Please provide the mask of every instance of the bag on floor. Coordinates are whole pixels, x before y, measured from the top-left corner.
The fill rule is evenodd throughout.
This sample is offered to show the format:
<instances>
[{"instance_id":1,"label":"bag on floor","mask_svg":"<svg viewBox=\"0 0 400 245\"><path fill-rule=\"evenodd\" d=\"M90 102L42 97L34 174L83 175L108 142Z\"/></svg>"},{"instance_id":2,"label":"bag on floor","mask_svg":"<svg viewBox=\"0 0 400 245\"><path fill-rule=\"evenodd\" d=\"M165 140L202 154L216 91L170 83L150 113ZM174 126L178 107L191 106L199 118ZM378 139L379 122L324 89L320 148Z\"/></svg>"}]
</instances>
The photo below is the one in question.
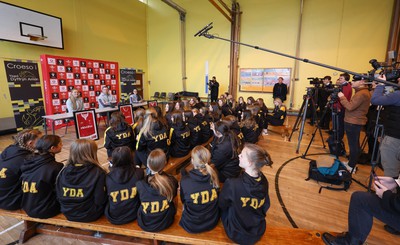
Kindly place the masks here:
<instances>
[{"instance_id":1,"label":"bag on floor","mask_svg":"<svg viewBox=\"0 0 400 245\"><path fill-rule=\"evenodd\" d=\"M317 181L317 182L321 182L328 183L332 185L343 185L342 187L322 186L320 188L319 193L321 193L323 187L330 190L347 190L350 186L352 181L351 174L341 162L337 159L335 159L333 165L330 167L317 167L317 164L315 160L310 161L309 168L309 175L306 181L313 179Z\"/></svg>"},{"instance_id":2,"label":"bag on floor","mask_svg":"<svg viewBox=\"0 0 400 245\"><path fill-rule=\"evenodd\" d=\"M343 141L341 141L336 144L336 143L333 136L332 135L325 141L327 141L330 153L330 154L335 155L341 156L342 155L346 154L345 151L345 149Z\"/></svg>"}]
</instances>

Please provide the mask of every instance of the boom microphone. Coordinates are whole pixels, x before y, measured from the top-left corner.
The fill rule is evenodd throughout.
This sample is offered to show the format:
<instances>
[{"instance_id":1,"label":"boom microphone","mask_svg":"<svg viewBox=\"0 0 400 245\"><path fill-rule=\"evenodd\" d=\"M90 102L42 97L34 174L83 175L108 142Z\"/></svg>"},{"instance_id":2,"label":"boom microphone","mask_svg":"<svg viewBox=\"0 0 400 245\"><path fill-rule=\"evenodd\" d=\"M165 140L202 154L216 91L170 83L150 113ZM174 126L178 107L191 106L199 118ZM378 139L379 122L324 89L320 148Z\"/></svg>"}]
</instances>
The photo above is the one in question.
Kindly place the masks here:
<instances>
[{"instance_id":1,"label":"boom microphone","mask_svg":"<svg viewBox=\"0 0 400 245\"><path fill-rule=\"evenodd\" d=\"M212 24L214 23L212 22L210 23L200 30L194 35L194 37L199 36L201 36L208 31L213 28Z\"/></svg>"}]
</instances>

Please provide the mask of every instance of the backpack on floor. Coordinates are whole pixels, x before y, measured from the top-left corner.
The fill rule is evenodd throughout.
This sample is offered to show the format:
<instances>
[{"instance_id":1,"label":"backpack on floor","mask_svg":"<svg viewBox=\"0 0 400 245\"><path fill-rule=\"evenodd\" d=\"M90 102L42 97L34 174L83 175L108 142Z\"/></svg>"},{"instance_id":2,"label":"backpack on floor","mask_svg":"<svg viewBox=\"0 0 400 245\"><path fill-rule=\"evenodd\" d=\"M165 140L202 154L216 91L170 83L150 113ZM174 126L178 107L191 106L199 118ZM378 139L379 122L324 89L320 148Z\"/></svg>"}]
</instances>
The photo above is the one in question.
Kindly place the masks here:
<instances>
[{"instance_id":1,"label":"backpack on floor","mask_svg":"<svg viewBox=\"0 0 400 245\"><path fill-rule=\"evenodd\" d=\"M309 173L308 177L306 181L313 179L319 182L323 182L328 183L332 185L343 185L342 187L322 186L320 188L319 193L321 193L323 187L330 190L347 190L350 186L352 181L351 174L341 162L337 159L335 159L333 165L330 167L317 167L317 164L315 160L310 161L309 166Z\"/></svg>"}]
</instances>

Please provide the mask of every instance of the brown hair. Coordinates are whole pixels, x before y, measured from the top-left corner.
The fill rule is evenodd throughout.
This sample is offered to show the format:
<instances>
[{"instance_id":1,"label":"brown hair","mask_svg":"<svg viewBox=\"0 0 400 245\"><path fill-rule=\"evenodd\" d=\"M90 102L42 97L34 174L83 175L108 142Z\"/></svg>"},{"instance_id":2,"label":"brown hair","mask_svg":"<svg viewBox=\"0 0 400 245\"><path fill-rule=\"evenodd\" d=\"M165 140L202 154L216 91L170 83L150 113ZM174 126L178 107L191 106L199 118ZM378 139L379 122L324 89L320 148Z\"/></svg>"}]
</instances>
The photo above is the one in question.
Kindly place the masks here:
<instances>
[{"instance_id":1,"label":"brown hair","mask_svg":"<svg viewBox=\"0 0 400 245\"><path fill-rule=\"evenodd\" d=\"M241 127L252 128L257 124L251 111L246 109L242 112L243 118L240 124Z\"/></svg>"},{"instance_id":2,"label":"brown hair","mask_svg":"<svg viewBox=\"0 0 400 245\"><path fill-rule=\"evenodd\" d=\"M261 147L255 144L245 143L244 147L243 149L247 148L248 149L248 153L247 155L248 159L250 162L255 164L255 168L259 171L263 166L271 166L273 163L271 157L268 152Z\"/></svg>"},{"instance_id":3,"label":"brown hair","mask_svg":"<svg viewBox=\"0 0 400 245\"><path fill-rule=\"evenodd\" d=\"M41 137L42 133L39 130L35 129L24 129L15 136L14 137L15 143L20 147L24 149L28 150L32 152L34 151L34 145L29 145L30 140L31 141L35 141L37 138Z\"/></svg>"},{"instance_id":4,"label":"brown hair","mask_svg":"<svg viewBox=\"0 0 400 245\"><path fill-rule=\"evenodd\" d=\"M67 165L72 164L95 164L99 166L100 166L97 155L97 150L98 148L96 142L92 140L84 139L77 139L71 144L69 157L67 161Z\"/></svg>"},{"instance_id":5,"label":"brown hair","mask_svg":"<svg viewBox=\"0 0 400 245\"><path fill-rule=\"evenodd\" d=\"M208 149L203 146L200 145L193 148L191 154L191 161L195 169L197 169L204 175L210 175L211 179L211 182L214 188L219 188L219 181L218 176L214 169L209 165L211 157L211 154Z\"/></svg>"},{"instance_id":6,"label":"brown hair","mask_svg":"<svg viewBox=\"0 0 400 245\"><path fill-rule=\"evenodd\" d=\"M52 146L56 147L60 144L61 140L61 138L57 135L45 135L38 139L35 145L35 147L39 154L44 154L48 153Z\"/></svg>"},{"instance_id":7,"label":"brown hair","mask_svg":"<svg viewBox=\"0 0 400 245\"><path fill-rule=\"evenodd\" d=\"M174 184L170 181L169 177L161 174L162 171L166 163L166 156L163 150L158 148L152 151L151 151L148 157L147 162L147 166L155 173L153 176L149 176L148 181L149 185L160 192L160 195L165 196L168 201L172 201L174 196L175 188Z\"/></svg>"},{"instance_id":8,"label":"brown hair","mask_svg":"<svg viewBox=\"0 0 400 245\"><path fill-rule=\"evenodd\" d=\"M135 170L133 160L133 155L131 149L127 146L122 146L114 149L112 153L112 162L113 168L118 167L132 167L133 170Z\"/></svg>"},{"instance_id":9,"label":"brown hair","mask_svg":"<svg viewBox=\"0 0 400 245\"><path fill-rule=\"evenodd\" d=\"M113 128L115 130L121 126L119 125L126 124L124 115L119 111L118 111L111 113L111 118L109 122L111 128Z\"/></svg>"}]
</instances>

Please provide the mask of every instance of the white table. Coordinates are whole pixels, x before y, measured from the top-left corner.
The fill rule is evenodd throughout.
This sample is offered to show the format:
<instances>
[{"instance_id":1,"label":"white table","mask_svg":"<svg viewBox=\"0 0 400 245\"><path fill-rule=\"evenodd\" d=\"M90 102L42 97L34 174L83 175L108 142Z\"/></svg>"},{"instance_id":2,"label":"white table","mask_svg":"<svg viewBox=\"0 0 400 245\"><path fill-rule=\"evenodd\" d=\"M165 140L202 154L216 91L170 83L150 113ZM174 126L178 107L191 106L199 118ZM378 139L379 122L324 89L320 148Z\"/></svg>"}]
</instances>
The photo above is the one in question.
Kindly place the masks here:
<instances>
[{"instance_id":1,"label":"white table","mask_svg":"<svg viewBox=\"0 0 400 245\"><path fill-rule=\"evenodd\" d=\"M52 133L55 134L55 121L60 120L70 119L74 119L73 113L63 113L61 114L46 115L41 117L44 119L44 129L46 136L47 134L47 120L50 120L52 125ZM104 108L96 108L95 111L96 114L105 113L107 113L107 118L109 118L110 113L116 111L120 110L119 109L118 107L106 107ZM141 102L132 104L132 107L136 107L147 106L148 103L145 101L146 102Z\"/></svg>"}]
</instances>

